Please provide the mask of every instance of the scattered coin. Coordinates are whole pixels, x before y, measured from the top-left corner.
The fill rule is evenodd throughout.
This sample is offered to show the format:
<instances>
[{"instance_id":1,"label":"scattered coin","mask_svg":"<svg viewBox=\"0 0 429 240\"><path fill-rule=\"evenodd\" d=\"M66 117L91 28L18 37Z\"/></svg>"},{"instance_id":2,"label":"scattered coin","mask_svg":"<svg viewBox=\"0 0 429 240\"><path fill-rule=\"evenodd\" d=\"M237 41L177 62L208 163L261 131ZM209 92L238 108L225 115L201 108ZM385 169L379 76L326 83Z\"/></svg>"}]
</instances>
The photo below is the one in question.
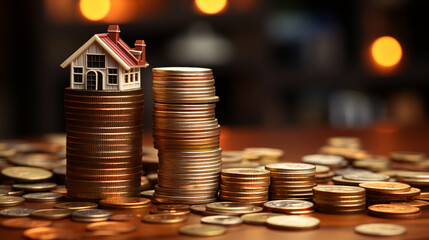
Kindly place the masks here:
<instances>
[{"instance_id":1,"label":"scattered coin","mask_svg":"<svg viewBox=\"0 0 429 240\"><path fill-rule=\"evenodd\" d=\"M22 197L16 196L0 196L0 207L4 207L15 206L23 204L25 201L26 200Z\"/></svg>"},{"instance_id":2,"label":"scattered coin","mask_svg":"<svg viewBox=\"0 0 429 240\"><path fill-rule=\"evenodd\" d=\"M33 167L15 166L13 167L9 167L2 169L1 173L6 177L20 181L28 182L37 181L41 181L46 180L52 177L53 176L52 172L49 171L45 169Z\"/></svg>"},{"instance_id":3,"label":"scattered coin","mask_svg":"<svg viewBox=\"0 0 429 240\"><path fill-rule=\"evenodd\" d=\"M201 218L201 223L209 224L222 225L226 225L230 226L233 225L238 225L242 223L243 221L240 217L234 216L219 215L215 216L208 216Z\"/></svg>"},{"instance_id":4,"label":"scattered coin","mask_svg":"<svg viewBox=\"0 0 429 240\"><path fill-rule=\"evenodd\" d=\"M194 236L215 236L223 234L226 232L226 228L222 226L206 224L194 224L190 225L187 225L180 228L179 231L182 234Z\"/></svg>"},{"instance_id":5,"label":"scattered coin","mask_svg":"<svg viewBox=\"0 0 429 240\"><path fill-rule=\"evenodd\" d=\"M331 167L339 167L343 165L345 161L343 157L342 156L325 154L313 154L311 155L306 155L302 157L302 162L310 164L319 165Z\"/></svg>"},{"instance_id":6,"label":"scattered coin","mask_svg":"<svg viewBox=\"0 0 429 240\"><path fill-rule=\"evenodd\" d=\"M119 198L109 198L100 200L99 204L103 207L108 208L128 209L133 208L133 209L138 208L142 208L149 207L151 204L151 200L146 198L134 197L123 197Z\"/></svg>"},{"instance_id":7,"label":"scattered coin","mask_svg":"<svg viewBox=\"0 0 429 240\"><path fill-rule=\"evenodd\" d=\"M30 214L32 218L33 217L36 218L52 220L63 219L69 217L71 213L71 210L65 209L40 209L34 211Z\"/></svg>"},{"instance_id":8,"label":"scattered coin","mask_svg":"<svg viewBox=\"0 0 429 240\"><path fill-rule=\"evenodd\" d=\"M415 207L417 207L421 209L425 209L429 207L429 203L427 201L419 200L409 200L411 201L401 202L390 202L393 204L402 204L409 205Z\"/></svg>"},{"instance_id":9,"label":"scattered coin","mask_svg":"<svg viewBox=\"0 0 429 240\"><path fill-rule=\"evenodd\" d=\"M94 209L98 207L98 205L97 203L87 202L65 202L61 203L58 203L54 205L54 208L63 209L75 210L86 209Z\"/></svg>"},{"instance_id":10,"label":"scattered coin","mask_svg":"<svg viewBox=\"0 0 429 240\"><path fill-rule=\"evenodd\" d=\"M63 197L64 195L60 193L50 192L37 192L35 193L30 193L23 195L23 198L25 198L25 200L33 202L53 202L60 201Z\"/></svg>"},{"instance_id":11,"label":"scattered coin","mask_svg":"<svg viewBox=\"0 0 429 240\"><path fill-rule=\"evenodd\" d=\"M245 214L241 216L241 218L246 224L259 225L265 225L268 218L276 216L283 216L283 214L278 213L274 213L260 212L262 213L257 213Z\"/></svg>"},{"instance_id":12,"label":"scattered coin","mask_svg":"<svg viewBox=\"0 0 429 240\"><path fill-rule=\"evenodd\" d=\"M4 227L9 228L23 229L41 227L46 227L51 225L52 223L52 221L44 220L39 220L28 218L14 218L10 219L7 219L3 221L2 221L1 225Z\"/></svg>"},{"instance_id":13,"label":"scattered coin","mask_svg":"<svg viewBox=\"0 0 429 240\"><path fill-rule=\"evenodd\" d=\"M267 219L267 226L275 228L284 229L301 230L310 229L314 229L319 227L320 221L319 219L313 217L303 216L274 216L276 217L271 217Z\"/></svg>"},{"instance_id":14,"label":"scattered coin","mask_svg":"<svg viewBox=\"0 0 429 240\"><path fill-rule=\"evenodd\" d=\"M28 191L33 192L49 191L57 187L57 184L53 183L45 182L47 183L28 183L24 184L24 183L17 184L13 184L12 187L16 190Z\"/></svg>"},{"instance_id":15,"label":"scattered coin","mask_svg":"<svg viewBox=\"0 0 429 240\"><path fill-rule=\"evenodd\" d=\"M418 207L414 207L409 205L401 204L376 204L368 207L368 210L372 215L380 217L393 218L414 218L419 216L421 212L421 211Z\"/></svg>"},{"instance_id":16,"label":"scattered coin","mask_svg":"<svg viewBox=\"0 0 429 240\"><path fill-rule=\"evenodd\" d=\"M112 214L112 212L111 211L99 209L80 209L82 210L77 210L73 211L71 215L72 219L76 221L88 222L107 221Z\"/></svg>"},{"instance_id":17,"label":"scattered coin","mask_svg":"<svg viewBox=\"0 0 429 240\"><path fill-rule=\"evenodd\" d=\"M216 202L212 203L206 204L206 210L202 213L206 213L206 214L211 212L216 214L217 213L221 213L217 215L238 215L250 213L260 212L264 209L261 207L255 206L251 204L238 202Z\"/></svg>"},{"instance_id":18,"label":"scattered coin","mask_svg":"<svg viewBox=\"0 0 429 240\"><path fill-rule=\"evenodd\" d=\"M349 174L343 175L344 180L345 179L359 181L385 181L389 180L390 177L386 175L379 174L373 173L357 173L353 174Z\"/></svg>"},{"instance_id":19,"label":"scattered coin","mask_svg":"<svg viewBox=\"0 0 429 240\"><path fill-rule=\"evenodd\" d=\"M367 224L363 224L356 226L354 230L358 233L361 234L373 236L394 236L401 235L406 233L406 228L400 225L395 224L383 223L371 223Z\"/></svg>"},{"instance_id":20,"label":"scattered coin","mask_svg":"<svg viewBox=\"0 0 429 240\"><path fill-rule=\"evenodd\" d=\"M92 223L88 225L87 225L86 229L89 231L102 231L108 229L109 231L113 231L119 233L126 233L134 231L138 228L135 224L123 222L95 222L97 223Z\"/></svg>"},{"instance_id":21,"label":"scattered coin","mask_svg":"<svg viewBox=\"0 0 429 240\"><path fill-rule=\"evenodd\" d=\"M411 187L408 184L391 182L365 182L358 185L363 188L364 188L368 191L375 192L398 192L409 191Z\"/></svg>"},{"instance_id":22,"label":"scattered coin","mask_svg":"<svg viewBox=\"0 0 429 240\"><path fill-rule=\"evenodd\" d=\"M163 214L153 214L151 215L143 216L142 221L148 223L176 223L185 221L187 218L187 216L185 215L164 214Z\"/></svg>"},{"instance_id":23,"label":"scattered coin","mask_svg":"<svg viewBox=\"0 0 429 240\"><path fill-rule=\"evenodd\" d=\"M314 204L312 202L301 200L275 200L264 203L264 208L269 211L286 213L288 214L292 214L309 213L313 212L313 208Z\"/></svg>"},{"instance_id":24,"label":"scattered coin","mask_svg":"<svg viewBox=\"0 0 429 240\"><path fill-rule=\"evenodd\" d=\"M30 216L31 212L35 211L35 209L29 208L9 208L1 210L0 211L0 216L5 217L25 217Z\"/></svg>"}]
</instances>

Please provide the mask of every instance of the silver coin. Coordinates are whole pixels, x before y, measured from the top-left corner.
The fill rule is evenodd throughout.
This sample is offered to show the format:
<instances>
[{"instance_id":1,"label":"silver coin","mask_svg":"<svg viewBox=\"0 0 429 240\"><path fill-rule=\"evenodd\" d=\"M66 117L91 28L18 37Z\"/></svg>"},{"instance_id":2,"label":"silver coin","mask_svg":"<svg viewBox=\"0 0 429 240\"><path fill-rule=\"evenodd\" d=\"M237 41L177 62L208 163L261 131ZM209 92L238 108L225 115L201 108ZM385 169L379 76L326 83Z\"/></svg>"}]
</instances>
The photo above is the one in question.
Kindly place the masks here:
<instances>
[{"instance_id":1,"label":"silver coin","mask_svg":"<svg viewBox=\"0 0 429 240\"><path fill-rule=\"evenodd\" d=\"M107 218L111 216L112 214L112 212L107 210L99 209L81 209L83 210L79 210L73 211L73 212L71 216L73 217L80 218Z\"/></svg>"},{"instance_id":2,"label":"silver coin","mask_svg":"<svg viewBox=\"0 0 429 240\"><path fill-rule=\"evenodd\" d=\"M31 213L31 212L35 211L35 209L29 208L10 208L6 209L0 210L0 216L5 217L26 217L30 215Z\"/></svg>"},{"instance_id":3,"label":"silver coin","mask_svg":"<svg viewBox=\"0 0 429 240\"><path fill-rule=\"evenodd\" d=\"M235 216L217 215L215 216L209 216L201 218L201 221L202 223L220 225L238 225L242 223L244 221L239 217Z\"/></svg>"},{"instance_id":4,"label":"silver coin","mask_svg":"<svg viewBox=\"0 0 429 240\"><path fill-rule=\"evenodd\" d=\"M371 223L369 224L364 224L356 226L354 230L358 233L361 234L369 235L374 236L392 236L401 235L406 233L406 228L400 225L395 224L381 223Z\"/></svg>"}]
</instances>

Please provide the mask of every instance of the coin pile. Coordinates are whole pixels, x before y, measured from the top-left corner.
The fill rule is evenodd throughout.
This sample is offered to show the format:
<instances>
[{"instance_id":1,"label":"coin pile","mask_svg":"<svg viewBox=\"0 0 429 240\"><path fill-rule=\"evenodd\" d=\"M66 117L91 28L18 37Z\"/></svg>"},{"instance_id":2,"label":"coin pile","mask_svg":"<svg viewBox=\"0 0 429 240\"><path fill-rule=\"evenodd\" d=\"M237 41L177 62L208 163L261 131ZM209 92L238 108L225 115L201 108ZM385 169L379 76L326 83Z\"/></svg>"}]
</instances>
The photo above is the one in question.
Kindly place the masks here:
<instances>
[{"instance_id":1,"label":"coin pile","mask_svg":"<svg viewBox=\"0 0 429 240\"><path fill-rule=\"evenodd\" d=\"M66 88L65 93L65 106L67 137L67 173L66 184L68 197L88 199L100 199L112 197L138 196L140 192L140 177L142 173L142 118L144 100L142 90L116 91L98 91L78 90Z\"/></svg>"},{"instance_id":2,"label":"coin pile","mask_svg":"<svg viewBox=\"0 0 429 240\"><path fill-rule=\"evenodd\" d=\"M330 167L321 165L316 165L316 169L315 182L317 184L327 184L331 182L333 175L334 177L334 172L330 170Z\"/></svg>"},{"instance_id":3,"label":"coin pile","mask_svg":"<svg viewBox=\"0 0 429 240\"><path fill-rule=\"evenodd\" d=\"M315 171L316 167L314 165L301 163L271 163L273 164L268 164L264 167L271 172L271 181L269 197L271 200L282 199L307 200L311 200L313 195L312 188L316 185L314 182Z\"/></svg>"},{"instance_id":4,"label":"coin pile","mask_svg":"<svg viewBox=\"0 0 429 240\"><path fill-rule=\"evenodd\" d=\"M366 190L367 202L368 206L369 205L381 203L386 203L400 201L408 201L412 199L416 196L420 194L420 189L416 188L411 188L411 186L407 184L403 183L393 182L365 182L358 185Z\"/></svg>"},{"instance_id":5,"label":"coin pile","mask_svg":"<svg viewBox=\"0 0 429 240\"><path fill-rule=\"evenodd\" d=\"M252 162L256 162L262 165L266 165L266 164L278 162L282 159L284 155L284 151L280 149L271 148L259 147L251 147L249 148L245 148L243 151L243 160L246 161Z\"/></svg>"},{"instance_id":6,"label":"coin pile","mask_svg":"<svg viewBox=\"0 0 429 240\"><path fill-rule=\"evenodd\" d=\"M221 172L221 183L219 197L220 199L228 201L245 202L253 204L262 204L268 200L268 196L270 183L270 171L262 169L248 168L233 168L229 169L223 169Z\"/></svg>"},{"instance_id":7,"label":"coin pile","mask_svg":"<svg viewBox=\"0 0 429 240\"><path fill-rule=\"evenodd\" d=\"M215 94L213 74L211 69L203 68L162 67L153 69L153 94L154 98L153 117L153 127L154 145L158 152L159 161L158 178L158 183L155 187L154 199L159 202L166 203L198 204L207 203L215 201L218 187L221 167L221 150L219 146L220 132L220 126L215 116L215 104L219 99Z\"/></svg>"},{"instance_id":8,"label":"coin pile","mask_svg":"<svg viewBox=\"0 0 429 240\"><path fill-rule=\"evenodd\" d=\"M390 159L392 163L392 167L396 169L410 170L421 171L425 171L429 170L429 160L426 154L421 152L396 151L390 153Z\"/></svg>"},{"instance_id":9,"label":"coin pile","mask_svg":"<svg viewBox=\"0 0 429 240\"><path fill-rule=\"evenodd\" d=\"M320 212L332 214L351 214L362 213L365 209L365 189L360 187L349 186L333 185L319 185L313 188L314 194L313 202L314 201L316 210Z\"/></svg>"}]
</instances>

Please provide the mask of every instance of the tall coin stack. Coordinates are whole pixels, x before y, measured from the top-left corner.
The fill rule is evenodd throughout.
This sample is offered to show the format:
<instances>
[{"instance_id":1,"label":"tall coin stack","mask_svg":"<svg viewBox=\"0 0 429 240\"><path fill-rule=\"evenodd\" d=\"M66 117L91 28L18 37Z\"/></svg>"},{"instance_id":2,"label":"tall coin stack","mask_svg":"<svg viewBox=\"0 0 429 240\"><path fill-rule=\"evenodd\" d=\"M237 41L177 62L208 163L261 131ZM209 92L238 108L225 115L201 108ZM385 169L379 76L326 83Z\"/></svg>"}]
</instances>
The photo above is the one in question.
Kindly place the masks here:
<instances>
[{"instance_id":1,"label":"tall coin stack","mask_svg":"<svg viewBox=\"0 0 429 240\"><path fill-rule=\"evenodd\" d=\"M67 88L65 92L65 108L67 131L67 170L66 185L68 198L101 199L115 197L138 196L140 191L140 178L142 174L141 158L142 154L143 106L144 102L142 90L116 91L96 91L71 89Z\"/></svg>"},{"instance_id":2,"label":"tall coin stack","mask_svg":"<svg viewBox=\"0 0 429 240\"><path fill-rule=\"evenodd\" d=\"M215 201L218 187L221 167L221 148L219 147L220 127L215 116L215 104L219 99L215 94L214 79L211 69L203 68L162 67L153 69L153 95L154 99L153 118L153 127L154 145L158 152L159 161L158 178L158 183L155 187L154 199L159 202L164 203L201 204Z\"/></svg>"},{"instance_id":3,"label":"tall coin stack","mask_svg":"<svg viewBox=\"0 0 429 240\"><path fill-rule=\"evenodd\" d=\"M273 164L268 164L264 167L271 172L270 199L273 200L289 199L302 200L311 200L313 195L313 190L312 190L315 185L314 180L316 172L315 171L316 167L314 165L301 163L271 163Z\"/></svg>"}]
</instances>

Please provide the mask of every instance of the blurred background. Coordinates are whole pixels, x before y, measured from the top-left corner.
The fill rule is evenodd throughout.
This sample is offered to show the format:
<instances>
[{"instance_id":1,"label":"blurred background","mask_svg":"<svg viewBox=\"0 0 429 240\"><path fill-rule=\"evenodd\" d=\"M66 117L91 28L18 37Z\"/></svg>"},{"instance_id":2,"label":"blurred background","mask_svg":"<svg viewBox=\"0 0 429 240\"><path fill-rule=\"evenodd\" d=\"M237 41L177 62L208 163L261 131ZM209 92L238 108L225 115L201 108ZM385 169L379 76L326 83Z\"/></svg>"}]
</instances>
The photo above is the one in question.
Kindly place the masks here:
<instances>
[{"instance_id":1,"label":"blurred background","mask_svg":"<svg viewBox=\"0 0 429 240\"><path fill-rule=\"evenodd\" d=\"M69 69L59 68L61 63L96 33L106 32L109 24L120 24L122 39L131 46L136 39L145 39L147 46L147 57L150 67L142 71L142 83L145 94L145 127L150 130L152 101L151 86L151 68L161 66L197 66L213 68L218 93L221 100L217 106L217 117L223 126L248 126L267 127L290 126L330 126L334 128L365 128L374 127L382 131L394 131L396 127L420 125L426 122L429 109L429 41L427 32L429 1L382 0L318 1L298 0L123 0L15 0L2 2L0 17L0 137L31 135L65 131L63 107L63 90L69 83Z\"/></svg>"}]
</instances>

